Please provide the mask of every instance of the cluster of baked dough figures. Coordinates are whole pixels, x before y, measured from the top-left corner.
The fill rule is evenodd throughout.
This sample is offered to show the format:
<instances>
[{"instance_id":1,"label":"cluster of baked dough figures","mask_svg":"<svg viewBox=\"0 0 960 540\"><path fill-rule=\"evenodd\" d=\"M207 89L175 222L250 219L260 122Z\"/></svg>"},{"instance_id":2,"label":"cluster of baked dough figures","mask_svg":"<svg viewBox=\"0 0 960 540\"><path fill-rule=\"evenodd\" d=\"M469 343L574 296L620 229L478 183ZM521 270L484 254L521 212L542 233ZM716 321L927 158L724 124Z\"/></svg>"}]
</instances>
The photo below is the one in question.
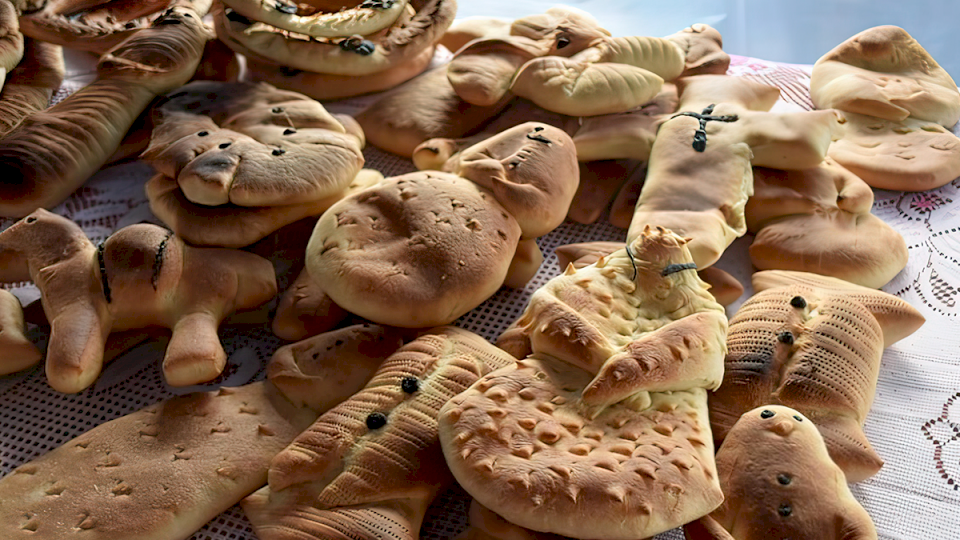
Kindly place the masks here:
<instances>
[{"instance_id":1,"label":"cluster of baked dough figures","mask_svg":"<svg viewBox=\"0 0 960 540\"><path fill-rule=\"evenodd\" d=\"M824 55L813 68L810 92L819 111L770 113L780 91L749 78L729 76L719 32L699 24L668 37L613 37L586 13L562 7L514 21L470 18L454 25L454 0L154 0L148 1L0 0L0 216L24 218L0 233L0 282L33 281L42 294L41 308L26 312L50 330L44 354L24 337L24 312L15 297L0 289L0 373L23 370L44 360L49 384L59 392L81 392L95 381L104 362L161 327L170 330L162 371L170 385L187 386L216 379L227 361L216 331L227 318L266 323L281 258L303 264L271 315L275 334L294 343L276 350L266 381L171 399L99 426L0 479L0 538L9 539L183 540L223 510L239 501L262 540L415 539L434 496L456 481L475 499L463 540L549 539L640 540L682 525L689 539L876 539L874 524L847 487L883 466L861 429L875 390L883 348L915 332L924 319L911 305L877 290L906 266L903 237L870 213L874 189L929 190L960 176L960 141L948 130L960 117L958 87L916 41L897 27L869 28ZM157 174L145 186L152 211L168 228L145 224L125 227L95 246L77 225L44 209L59 204L105 164L133 156L151 163ZM534 293L525 311L494 344L450 324L505 286L523 287L544 261L536 240L568 219L591 223L608 209L611 222L627 230L625 242L564 246L557 251L566 270ZM750 252L755 293L729 322L723 309L743 292L736 280L711 266L733 240L750 230L755 236ZM47 106L64 75L61 45L100 53L96 80L52 107ZM366 143L414 160L419 172L388 178L363 168ZM373 92L383 93L356 118L328 113L319 101ZM452 61L425 72L440 45L455 52Z\"/></svg>"}]
</instances>

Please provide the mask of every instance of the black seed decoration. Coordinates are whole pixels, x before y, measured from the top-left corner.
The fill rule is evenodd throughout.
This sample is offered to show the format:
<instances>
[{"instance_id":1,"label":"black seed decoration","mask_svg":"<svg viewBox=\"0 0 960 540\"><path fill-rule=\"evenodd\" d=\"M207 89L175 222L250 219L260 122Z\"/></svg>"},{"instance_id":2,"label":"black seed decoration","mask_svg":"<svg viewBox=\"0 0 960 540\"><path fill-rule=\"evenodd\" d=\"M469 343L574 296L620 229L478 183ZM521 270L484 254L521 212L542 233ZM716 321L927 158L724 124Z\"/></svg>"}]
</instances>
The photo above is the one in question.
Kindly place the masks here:
<instances>
[{"instance_id":1,"label":"black seed decoration","mask_svg":"<svg viewBox=\"0 0 960 540\"><path fill-rule=\"evenodd\" d=\"M284 130L283 135L291 135L296 133L296 130L291 128L288 128Z\"/></svg>"},{"instance_id":2,"label":"black seed decoration","mask_svg":"<svg viewBox=\"0 0 960 540\"><path fill-rule=\"evenodd\" d=\"M285 154L286 152L285 150L281 148L277 148L272 151L272 154L275 156L279 156Z\"/></svg>"},{"instance_id":3,"label":"black seed decoration","mask_svg":"<svg viewBox=\"0 0 960 540\"><path fill-rule=\"evenodd\" d=\"M380 412L375 412L368 415L366 419L366 425L369 429L374 430L381 428L386 425L387 421L386 415Z\"/></svg>"},{"instance_id":4,"label":"black seed decoration","mask_svg":"<svg viewBox=\"0 0 960 540\"><path fill-rule=\"evenodd\" d=\"M273 107L271 111L272 113L277 114L281 113L285 110L284 109L283 107Z\"/></svg>"},{"instance_id":5,"label":"black seed decoration","mask_svg":"<svg viewBox=\"0 0 960 540\"><path fill-rule=\"evenodd\" d=\"M36 222L38 219L38 218L34 216L29 216L25 221L27 224L31 224Z\"/></svg>"},{"instance_id":6,"label":"black seed decoration","mask_svg":"<svg viewBox=\"0 0 960 540\"><path fill-rule=\"evenodd\" d=\"M687 270L696 270L697 268L696 263L690 262L691 263L673 264L669 265L661 271L661 275L665 277L672 274Z\"/></svg>"},{"instance_id":7,"label":"black seed decoration","mask_svg":"<svg viewBox=\"0 0 960 540\"><path fill-rule=\"evenodd\" d=\"M636 280L638 273L638 269L633 255L629 245L625 247L626 252L634 270L634 275L633 273L632 281Z\"/></svg>"},{"instance_id":8,"label":"black seed decoration","mask_svg":"<svg viewBox=\"0 0 960 540\"><path fill-rule=\"evenodd\" d=\"M788 485L792 482L792 478L790 475L783 473L779 474L778 473L777 479L778 483L782 485Z\"/></svg>"},{"instance_id":9,"label":"black seed decoration","mask_svg":"<svg viewBox=\"0 0 960 540\"><path fill-rule=\"evenodd\" d=\"M359 5L360 8L375 9L388 9L395 4L396 0L366 0Z\"/></svg>"},{"instance_id":10,"label":"black seed decoration","mask_svg":"<svg viewBox=\"0 0 960 540\"><path fill-rule=\"evenodd\" d=\"M789 504L783 503L785 504L781 504L778 510L779 515L783 517L789 517L792 513L792 508Z\"/></svg>"},{"instance_id":11,"label":"black seed decoration","mask_svg":"<svg viewBox=\"0 0 960 540\"><path fill-rule=\"evenodd\" d=\"M401 387L404 392L408 394L413 394L419 390L419 380L413 377L404 377L401 382Z\"/></svg>"},{"instance_id":12,"label":"black seed decoration","mask_svg":"<svg viewBox=\"0 0 960 540\"><path fill-rule=\"evenodd\" d=\"M788 345L792 345L794 342L794 336L790 331L786 331L778 334L777 339L782 343Z\"/></svg>"},{"instance_id":13,"label":"black seed decoration","mask_svg":"<svg viewBox=\"0 0 960 540\"><path fill-rule=\"evenodd\" d=\"M283 13L288 14L297 14L298 10L297 6L293 5L285 4L281 2L277 2L275 5L275 9Z\"/></svg>"},{"instance_id":14,"label":"black seed decoration","mask_svg":"<svg viewBox=\"0 0 960 540\"><path fill-rule=\"evenodd\" d=\"M350 52L353 52L362 56L367 56L374 53L376 49L376 44L370 40L366 40L359 36L354 36L340 41L339 45L342 50Z\"/></svg>"},{"instance_id":15,"label":"black seed decoration","mask_svg":"<svg viewBox=\"0 0 960 540\"><path fill-rule=\"evenodd\" d=\"M790 306L800 309L806 308L807 303L803 297L799 296L794 296L790 301Z\"/></svg>"},{"instance_id":16,"label":"black seed decoration","mask_svg":"<svg viewBox=\"0 0 960 540\"><path fill-rule=\"evenodd\" d=\"M770 410L763 410L760 415L763 419L770 418L774 416L775 416L775 412Z\"/></svg>"},{"instance_id":17,"label":"black seed decoration","mask_svg":"<svg viewBox=\"0 0 960 540\"><path fill-rule=\"evenodd\" d=\"M560 37L557 41L557 50L562 49L569 45L570 45L571 42L569 38L564 37Z\"/></svg>"},{"instance_id":18,"label":"black seed decoration","mask_svg":"<svg viewBox=\"0 0 960 540\"><path fill-rule=\"evenodd\" d=\"M698 119L700 124L699 128L695 133L692 146L698 152L704 152L707 144L707 135L705 130L708 121L730 122L734 122L739 119L737 115L711 116L716 104L711 104L700 113L687 112L683 112L673 115L671 119L681 116L689 116Z\"/></svg>"},{"instance_id":19,"label":"black seed decoration","mask_svg":"<svg viewBox=\"0 0 960 540\"><path fill-rule=\"evenodd\" d=\"M160 272L162 268L164 252L169 240L174 235L171 231L161 242L158 246L153 266L153 271L151 281L151 285L156 292Z\"/></svg>"},{"instance_id":20,"label":"black seed decoration","mask_svg":"<svg viewBox=\"0 0 960 540\"><path fill-rule=\"evenodd\" d=\"M227 142L228 143L223 143L218 146L218 148L223 149L225 149L231 146L231 143Z\"/></svg>"},{"instance_id":21,"label":"black seed decoration","mask_svg":"<svg viewBox=\"0 0 960 540\"><path fill-rule=\"evenodd\" d=\"M137 27L137 23L133 21L128 21L124 26L125 29L133 29Z\"/></svg>"},{"instance_id":22,"label":"black seed decoration","mask_svg":"<svg viewBox=\"0 0 960 540\"><path fill-rule=\"evenodd\" d=\"M532 140L546 144L552 144L551 140L538 133L529 133L526 137L531 140ZM542 130L542 128L537 128L534 132L538 132Z\"/></svg>"},{"instance_id":23,"label":"black seed decoration","mask_svg":"<svg viewBox=\"0 0 960 540\"><path fill-rule=\"evenodd\" d=\"M798 422L802 422L803 420L803 418L802 417L798 415L794 415L793 418L797 420Z\"/></svg>"},{"instance_id":24,"label":"black seed decoration","mask_svg":"<svg viewBox=\"0 0 960 540\"><path fill-rule=\"evenodd\" d=\"M206 131L201 131L196 134L200 137L204 137L209 135L210 134Z\"/></svg>"},{"instance_id":25,"label":"black seed decoration","mask_svg":"<svg viewBox=\"0 0 960 540\"><path fill-rule=\"evenodd\" d=\"M111 303L111 293L109 285L108 276L106 270L104 254L106 240L105 240L97 246L97 258L101 276L101 283L104 296L108 304Z\"/></svg>"}]
</instances>

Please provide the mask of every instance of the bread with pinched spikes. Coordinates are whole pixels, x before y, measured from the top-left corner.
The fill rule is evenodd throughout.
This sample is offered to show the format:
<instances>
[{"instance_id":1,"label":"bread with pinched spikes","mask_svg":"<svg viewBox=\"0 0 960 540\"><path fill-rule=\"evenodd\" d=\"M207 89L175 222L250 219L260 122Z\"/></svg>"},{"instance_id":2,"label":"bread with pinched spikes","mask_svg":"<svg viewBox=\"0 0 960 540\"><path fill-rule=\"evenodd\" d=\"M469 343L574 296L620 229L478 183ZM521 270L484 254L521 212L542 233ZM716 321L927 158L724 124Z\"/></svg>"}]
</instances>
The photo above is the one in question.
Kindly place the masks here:
<instances>
[{"instance_id":1,"label":"bread with pinched spikes","mask_svg":"<svg viewBox=\"0 0 960 540\"><path fill-rule=\"evenodd\" d=\"M272 461L268 485L243 501L243 507L262 540L286 540L314 538L321 540L416 540L425 512L438 490L450 481L437 437L437 417L440 407L487 372L514 362L510 356L468 331L447 327L428 331L387 358L365 388L324 415Z\"/></svg>"},{"instance_id":2,"label":"bread with pinched spikes","mask_svg":"<svg viewBox=\"0 0 960 540\"><path fill-rule=\"evenodd\" d=\"M843 472L830 458L822 437L809 418L788 407L773 405L765 405L742 414L715 456L724 498L723 504L708 516L683 527L687 540L762 540L773 538L840 540L877 540L877 531L869 515L852 495Z\"/></svg>"},{"instance_id":3,"label":"bread with pinched spikes","mask_svg":"<svg viewBox=\"0 0 960 540\"><path fill-rule=\"evenodd\" d=\"M794 271L763 271L753 275L755 295L744 304L730 322L723 384L710 398L711 421L716 442L720 444L742 413L763 404L777 404L795 408L809 418L820 430L832 457L852 482L871 477L884 463L872 448L861 427L873 400L883 349L911 334L923 324L924 318L916 309L897 297L835 278Z\"/></svg>"},{"instance_id":4,"label":"bread with pinched spikes","mask_svg":"<svg viewBox=\"0 0 960 540\"><path fill-rule=\"evenodd\" d=\"M705 394L721 381L726 317L694 270L686 240L666 230L646 228L633 244L577 271L573 266L535 293L523 315L497 342L521 361L487 375L443 407L440 417L440 435L448 465L460 484L483 505L512 523L531 530L581 538L624 540L649 537L707 514L722 501L713 460Z\"/></svg>"}]
</instances>

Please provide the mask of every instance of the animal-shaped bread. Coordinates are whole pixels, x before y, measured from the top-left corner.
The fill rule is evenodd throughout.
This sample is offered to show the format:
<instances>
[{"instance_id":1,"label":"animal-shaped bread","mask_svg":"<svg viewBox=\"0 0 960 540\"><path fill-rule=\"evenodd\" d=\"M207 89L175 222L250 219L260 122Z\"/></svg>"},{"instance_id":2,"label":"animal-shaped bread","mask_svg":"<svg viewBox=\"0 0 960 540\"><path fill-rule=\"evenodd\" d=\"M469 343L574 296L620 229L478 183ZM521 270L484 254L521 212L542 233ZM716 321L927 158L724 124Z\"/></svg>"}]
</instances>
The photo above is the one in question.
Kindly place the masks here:
<instances>
[{"instance_id":1,"label":"animal-shaped bread","mask_svg":"<svg viewBox=\"0 0 960 540\"><path fill-rule=\"evenodd\" d=\"M816 168L794 171L785 171L758 167L754 169L754 194L747 202L745 213L748 230L756 236L750 247L750 258L755 267L762 270L780 269L802 271L835 277L871 288L879 288L887 283L906 266L908 257L906 242L900 234L870 212L874 198L873 191L864 181L829 158Z\"/></svg>"},{"instance_id":2,"label":"animal-shaped bread","mask_svg":"<svg viewBox=\"0 0 960 540\"><path fill-rule=\"evenodd\" d=\"M743 212L748 198L753 192L752 165L786 169L814 168L822 161L838 127L839 116L833 111L773 114L767 112L779 97L779 89L746 78L721 75L699 75L678 80L680 95L679 112L662 122L652 148L646 178L627 235L628 241L636 237L646 225L666 227L692 239L689 249L699 269L712 265L732 241L747 232Z\"/></svg>"},{"instance_id":3,"label":"animal-shaped bread","mask_svg":"<svg viewBox=\"0 0 960 540\"><path fill-rule=\"evenodd\" d=\"M143 0L136 2L113 0L91 2L83 0L50 0L42 3L41 9L23 13L20 24L24 35L41 41L48 42L70 48L102 54L116 46L144 28L149 28L155 19L168 9L181 7L189 9L202 19L209 10L213 0Z\"/></svg>"},{"instance_id":4,"label":"animal-shaped bread","mask_svg":"<svg viewBox=\"0 0 960 540\"><path fill-rule=\"evenodd\" d=\"M297 539L340 540L416 540L427 508L439 490L450 482L437 435L437 416L441 406L488 372L516 361L510 356L469 331L449 327L430 330L388 357L364 389L328 412L272 461L268 485L243 501L243 507L261 540Z\"/></svg>"},{"instance_id":5,"label":"animal-shaped bread","mask_svg":"<svg viewBox=\"0 0 960 540\"><path fill-rule=\"evenodd\" d=\"M684 239L666 230L648 228L630 245L578 271L571 267L535 293L522 317L499 339L500 346L523 361L489 374L444 406L440 415L440 436L447 462L459 483L480 503L512 523L537 531L574 537L624 540L649 537L703 516L718 506L722 499L714 468L706 400L707 390L720 384L727 318L696 273Z\"/></svg>"},{"instance_id":6,"label":"animal-shaped bread","mask_svg":"<svg viewBox=\"0 0 960 540\"><path fill-rule=\"evenodd\" d=\"M665 38L679 45L684 55L685 63L684 70L679 77L704 74L726 74L730 63L730 56L722 50L722 37L718 31L707 24L697 23Z\"/></svg>"},{"instance_id":7,"label":"animal-shaped bread","mask_svg":"<svg viewBox=\"0 0 960 540\"><path fill-rule=\"evenodd\" d=\"M420 328L449 323L481 303L511 278L511 267L520 243L550 231L562 222L579 181L573 141L559 129L539 124L523 124L474 146L449 165L450 172L426 171L395 177L341 200L320 217L307 248L306 269L314 283L338 305L349 312L382 324ZM527 260L539 258L525 250L518 255ZM513 265L513 269L531 277L524 265Z\"/></svg>"},{"instance_id":8,"label":"animal-shaped bread","mask_svg":"<svg viewBox=\"0 0 960 540\"><path fill-rule=\"evenodd\" d=\"M0 141L0 175L9 180L0 187L0 215L7 217L23 217L38 208L49 208L64 200L105 163L117 149L126 133L154 98L186 83L195 73L210 34L195 11L176 7L156 18L152 26L137 32L102 56L98 64L96 80L47 110L31 115Z\"/></svg>"},{"instance_id":9,"label":"animal-shaped bread","mask_svg":"<svg viewBox=\"0 0 960 540\"><path fill-rule=\"evenodd\" d=\"M173 398L96 427L45 455L20 466L0 481L0 537L12 538L28 537L37 540L60 540L78 535L93 540L161 540L185 539L210 520L267 482L270 460L324 412L360 390L386 356L399 345L393 331L368 325L349 327L305 343L279 349L268 368L272 380L243 386Z\"/></svg>"},{"instance_id":10,"label":"animal-shaped bread","mask_svg":"<svg viewBox=\"0 0 960 540\"><path fill-rule=\"evenodd\" d=\"M19 300L13 294L0 288L0 375L4 375L22 370L37 364L42 358L42 354L24 334L25 328L23 311Z\"/></svg>"},{"instance_id":11,"label":"animal-shaped bread","mask_svg":"<svg viewBox=\"0 0 960 540\"><path fill-rule=\"evenodd\" d=\"M207 381L219 376L227 360L216 331L221 321L233 311L259 306L276 296L276 279L270 262L258 256L240 251L190 247L168 230L152 225L134 225L121 229L95 247L77 225L67 219L41 209L0 233L0 282L33 281L39 289L51 331L46 353L46 374L52 388L69 393L81 391L93 383L101 370L105 342L110 332L158 325L174 331L164 359L163 370L168 383L180 387Z\"/></svg>"},{"instance_id":12,"label":"animal-shaped bread","mask_svg":"<svg viewBox=\"0 0 960 540\"><path fill-rule=\"evenodd\" d=\"M883 463L866 438L862 426L874 396L883 349L911 334L923 324L924 317L906 302L889 294L832 278L809 273L786 271L763 271L753 275L755 295L744 304L730 322L723 385L710 396L710 414L715 440L719 446L741 414L760 405L777 404L795 408L811 420L820 430L832 457L852 483L874 475Z\"/></svg>"},{"instance_id":13,"label":"animal-shaped bread","mask_svg":"<svg viewBox=\"0 0 960 540\"><path fill-rule=\"evenodd\" d=\"M14 4L7 0L1 0L0 5L0 31L2 35L0 39L0 88L7 74L21 61L24 54L24 38L19 26L18 12Z\"/></svg>"},{"instance_id":14,"label":"animal-shaped bread","mask_svg":"<svg viewBox=\"0 0 960 540\"><path fill-rule=\"evenodd\" d=\"M647 37L612 37L591 16L579 10L555 7L545 13L517 19L511 26L509 35L475 40L460 49L448 67L449 80L457 94L466 101L475 105L490 106L500 101L509 92L527 99L548 110L574 116L586 116L623 112L648 102L658 93L663 82L675 79L684 70L684 56L679 46L667 39Z\"/></svg>"},{"instance_id":15,"label":"animal-shaped bread","mask_svg":"<svg viewBox=\"0 0 960 540\"><path fill-rule=\"evenodd\" d=\"M338 119L326 111L320 103L301 94L277 89L265 83L226 83L198 81L189 84L166 96L164 102L152 110L154 128L150 146L141 157L162 174L176 180L187 199L194 203L209 206L229 204L247 207L300 204L326 198L343 191L363 167L363 135L352 121Z\"/></svg>"},{"instance_id":16,"label":"animal-shaped bread","mask_svg":"<svg viewBox=\"0 0 960 540\"><path fill-rule=\"evenodd\" d=\"M877 533L871 518L851 493L842 470L832 462L820 433L809 419L797 411L785 406L765 405L744 413L730 431L716 455L717 469L724 495L724 503L707 517L684 527L686 538L690 540L763 540L771 539L876 540Z\"/></svg>"}]
</instances>

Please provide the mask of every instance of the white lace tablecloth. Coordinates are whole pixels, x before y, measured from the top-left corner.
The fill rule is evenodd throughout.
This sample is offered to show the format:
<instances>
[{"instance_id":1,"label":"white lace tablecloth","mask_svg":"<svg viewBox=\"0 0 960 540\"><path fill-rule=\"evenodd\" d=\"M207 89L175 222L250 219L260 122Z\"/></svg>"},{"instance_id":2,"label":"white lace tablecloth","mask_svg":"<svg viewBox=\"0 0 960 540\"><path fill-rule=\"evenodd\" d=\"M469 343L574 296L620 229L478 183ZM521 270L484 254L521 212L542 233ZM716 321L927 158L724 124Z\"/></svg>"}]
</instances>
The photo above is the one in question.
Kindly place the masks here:
<instances>
[{"instance_id":1,"label":"white lace tablecloth","mask_svg":"<svg viewBox=\"0 0 960 540\"><path fill-rule=\"evenodd\" d=\"M910 254L908 266L884 289L914 304L928 320L920 330L884 352L875 401L866 422L866 434L886 463L878 475L853 487L854 493L875 520L881 539L960 539L960 330L957 304L960 286L960 184L959 180L925 193L901 193L877 190L873 212L905 236ZM98 425L183 391L165 386L159 368L163 347L148 342L108 365L95 385L78 395L62 395L48 388L41 367L0 378L0 476ZM151 218L142 187L152 171L141 162L105 168L55 211L77 222L96 243L118 228ZM595 240L623 240L626 231L601 223L587 226L567 223L538 241L548 259L525 290L504 289L457 323L492 340L521 313L531 293L560 271L552 250L562 244ZM283 343L266 328L240 330L225 326L220 335L230 358L226 373L216 384L239 385L261 378L273 351ZM781 88L784 102L811 110L808 88L810 67L781 64L735 56L730 71L731 75L754 77ZM466 526L467 495L453 487L434 502L421 534L424 539L450 539ZM233 507L196 533L192 539L252 539L256 538L238 505ZM748 284L751 271L747 251L751 238L738 239L718 264ZM365 152L367 166L390 176L414 170L411 163L369 147ZM37 298L35 288L24 283L13 290L25 302ZM334 111L356 111L358 100L329 106ZM61 97L79 86L70 82L61 93ZM683 538L674 530L661 538ZM34 330L38 343L45 338ZM0 230L11 222L0 220Z\"/></svg>"}]
</instances>

